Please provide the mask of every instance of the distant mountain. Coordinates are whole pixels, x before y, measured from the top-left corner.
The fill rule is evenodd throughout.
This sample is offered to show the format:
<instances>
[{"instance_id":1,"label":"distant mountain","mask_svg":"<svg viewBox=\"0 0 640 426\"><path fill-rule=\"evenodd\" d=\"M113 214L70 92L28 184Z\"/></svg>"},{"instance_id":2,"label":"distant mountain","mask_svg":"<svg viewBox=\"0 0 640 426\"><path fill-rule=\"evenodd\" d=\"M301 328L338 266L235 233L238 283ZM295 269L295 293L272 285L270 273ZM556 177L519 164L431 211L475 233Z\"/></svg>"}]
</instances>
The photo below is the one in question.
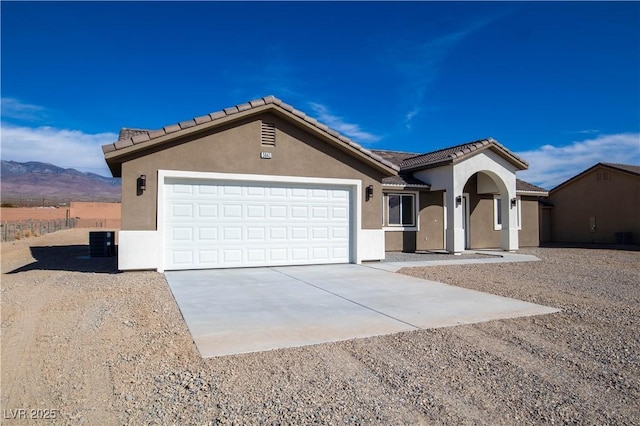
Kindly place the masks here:
<instances>
[{"instance_id":1,"label":"distant mountain","mask_svg":"<svg viewBox=\"0 0 640 426\"><path fill-rule=\"evenodd\" d=\"M108 202L121 201L121 183L120 179L104 177L93 173L85 173L72 169L66 169L50 164L38 162L18 162L1 160L0 179L1 198L3 203L39 206L44 205L52 205L74 201L101 201Z\"/></svg>"}]
</instances>

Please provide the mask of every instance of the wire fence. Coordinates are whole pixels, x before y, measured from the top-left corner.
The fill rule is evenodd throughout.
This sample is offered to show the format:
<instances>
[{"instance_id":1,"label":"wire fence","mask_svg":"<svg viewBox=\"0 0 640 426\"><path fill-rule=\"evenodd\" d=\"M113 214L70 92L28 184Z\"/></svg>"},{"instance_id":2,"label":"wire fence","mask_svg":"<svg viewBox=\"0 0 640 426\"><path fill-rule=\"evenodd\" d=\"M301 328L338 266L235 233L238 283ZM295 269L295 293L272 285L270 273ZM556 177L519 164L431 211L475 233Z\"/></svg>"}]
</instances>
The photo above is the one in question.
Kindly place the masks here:
<instances>
[{"instance_id":1,"label":"wire fence","mask_svg":"<svg viewBox=\"0 0 640 426\"><path fill-rule=\"evenodd\" d=\"M0 223L0 238L2 242L11 241L48 234L54 232L61 230L75 228L78 224L77 218L67 218L65 219L39 220L28 220L13 222L7 221Z\"/></svg>"}]
</instances>

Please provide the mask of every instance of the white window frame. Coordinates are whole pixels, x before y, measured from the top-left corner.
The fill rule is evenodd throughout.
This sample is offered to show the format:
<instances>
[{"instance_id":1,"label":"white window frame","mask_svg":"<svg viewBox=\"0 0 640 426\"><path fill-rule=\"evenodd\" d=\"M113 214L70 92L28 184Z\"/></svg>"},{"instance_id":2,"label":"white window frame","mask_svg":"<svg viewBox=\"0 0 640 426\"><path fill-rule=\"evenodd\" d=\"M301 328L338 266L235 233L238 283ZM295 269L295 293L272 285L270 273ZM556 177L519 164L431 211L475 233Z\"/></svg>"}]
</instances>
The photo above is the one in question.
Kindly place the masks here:
<instances>
[{"instance_id":1,"label":"white window frame","mask_svg":"<svg viewBox=\"0 0 640 426\"><path fill-rule=\"evenodd\" d=\"M498 204L499 204L498 200L501 200L501 196L497 194L493 196L493 204L494 230L498 231L502 229L502 224L498 222L498 212L499 208ZM517 220L517 229L520 230L522 229L521 210L521 196L516 196Z\"/></svg>"},{"instance_id":2,"label":"white window frame","mask_svg":"<svg viewBox=\"0 0 640 426\"><path fill-rule=\"evenodd\" d=\"M388 191L383 192L383 230L390 231L419 231L419 192ZM389 224L389 195L405 196L409 196L413 197L413 205L414 209L413 216L413 225L401 225Z\"/></svg>"}]
</instances>

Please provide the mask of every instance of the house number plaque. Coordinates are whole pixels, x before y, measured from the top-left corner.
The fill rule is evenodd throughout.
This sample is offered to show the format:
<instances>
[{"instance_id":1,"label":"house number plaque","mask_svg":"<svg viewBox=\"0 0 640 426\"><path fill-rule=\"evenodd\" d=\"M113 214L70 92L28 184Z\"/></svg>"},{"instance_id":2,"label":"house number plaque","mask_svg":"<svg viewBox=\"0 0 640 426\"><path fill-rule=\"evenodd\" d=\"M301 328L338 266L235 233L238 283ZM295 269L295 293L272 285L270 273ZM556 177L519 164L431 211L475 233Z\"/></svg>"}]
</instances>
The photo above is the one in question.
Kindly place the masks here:
<instances>
[{"instance_id":1,"label":"house number plaque","mask_svg":"<svg viewBox=\"0 0 640 426\"><path fill-rule=\"evenodd\" d=\"M272 153L270 152L261 152L260 154L260 158L263 159L271 159L272 157Z\"/></svg>"}]
</instances>

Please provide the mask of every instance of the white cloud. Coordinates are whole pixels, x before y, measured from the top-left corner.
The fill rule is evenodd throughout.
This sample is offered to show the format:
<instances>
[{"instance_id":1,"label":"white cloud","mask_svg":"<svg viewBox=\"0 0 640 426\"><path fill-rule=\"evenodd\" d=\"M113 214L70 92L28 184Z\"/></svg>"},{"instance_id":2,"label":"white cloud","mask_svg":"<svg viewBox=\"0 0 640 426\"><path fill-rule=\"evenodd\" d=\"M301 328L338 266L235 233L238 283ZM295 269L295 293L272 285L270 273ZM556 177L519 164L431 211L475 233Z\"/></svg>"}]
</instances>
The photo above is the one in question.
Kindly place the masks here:
<instances>
[{"instance_id":1,"label":"white cloud","mask_svg":"<svg viewBox=\"0 0 640 426\"><path fill-rule=\"evenodd\" d=\"M111 176L106 165L102 152L101 145L117 141L117 134L111 133L88 134L78 130L59 129L47 126L41 127L33 127L17 126L3 122L0 129L1 133L0 137L2 148L2 159L21 162L34 161L49 163L65 168L72 168L85 172L91 172L106 176Z\"/></svg>"},{"instance_id":2,"label":"white cloud","mask_svg":"<svg viewBox=\"0 0 640 426\"><path fill-rule=\"evenodd\" d=\"M551 189L568 179L591 167L599 162L630 164L640 164L640 133L623 133L610 135L601 135L595 138L581 141L574 141L571 145L560 146L546 145L534 150L515 153L529 163L529 169L518 173L518 177L522 179L547 189Z\"/></svg>"},{"instance_id":3,"label":"white cloud","mask_svg":"<svg viewBox=\"0 0 640 426\"><path fill-rule=\"evenodd\" d=\"M2 97L0 103L2 116L6 118L12 118L22 120L27 120L31 121L41 119L46 115L46 111L44 107L36 105L24 103L17 99L6 97Z\"/></svg>"},{"instance_id":4,"label":"white cloud","mask_svg":"<svg viewBox=\"0 0 640 426\"><path fill-rule=\"evenodd\" d=\"M362 130L358 125L345 122L342 117L339 117L331 114L327 107L321 104L310 102L309 104L315 115L315 118L319 121L334 129L340 133L354 139L354 141L360 143L369 142L371 143L379 141L381 137Z\"/></svg>"}]
</instances>

